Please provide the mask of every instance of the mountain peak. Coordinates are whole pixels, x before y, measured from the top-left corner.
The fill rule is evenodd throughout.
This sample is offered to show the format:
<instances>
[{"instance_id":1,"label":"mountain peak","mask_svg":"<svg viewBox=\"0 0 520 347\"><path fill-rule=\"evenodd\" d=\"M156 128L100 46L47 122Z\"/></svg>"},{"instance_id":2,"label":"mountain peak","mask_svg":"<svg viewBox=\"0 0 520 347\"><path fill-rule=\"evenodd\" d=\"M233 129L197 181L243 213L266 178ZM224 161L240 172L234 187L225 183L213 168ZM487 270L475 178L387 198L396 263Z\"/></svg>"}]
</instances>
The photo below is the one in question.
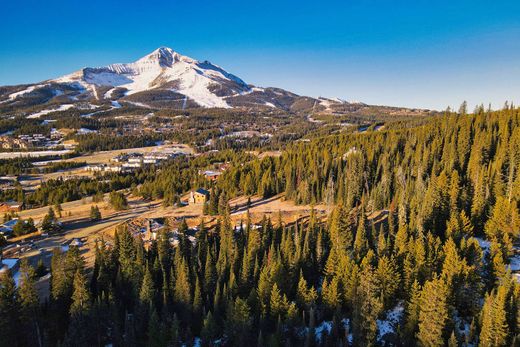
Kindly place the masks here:
<instances>
[{"instance_id":1,"label":"mountain peak","mask_svg":"<svg viewBox=\"0 0 520 347\"><path fill-rule=\"evenodd\" d=\"M221 108L238 107L249 107L256 106L288 109L290 104L299 96L282 90L258 88L248 84L238 77L215 65L206 60L198 60L182 55L171 48L166 46L161 46L137 60L129 63L117 63L102 67L87 67L72 73L26 89L26 95L37 88L54 88L53 93L65 99L64 93L73 101L94 98L99 101L107 100L114 101L119 100L141 105L156 105L160 107L217 107ZM20 94L13 93L9 100L15 100Z\"/></svg>"},{"instance_id":2,"label":"mountain peak","mask_svg":"<svg viewBox=\"0 0 520 347\"><path fill-rule=\"evenodd\" d=\"M150 53L137 61L136 63L156 63L162 67L171 67L174 62L179 60L180 55L172 49L168 47L159 47L159 48Z\"/></svg>"},{"instance_id":3,"label":"mountain peak","mask_svg":"<svg viewBox=\"0 0 520 347\"><path fill-rule=\"evenodd\" d=\"M138 63L153 63L157 64L162 67L171 67L175 63L181 61L188 63L197 63L197 60L181 54L173 50L171 47L161 46L145 56L135 62Z\"/></svg>"}]
</instances>

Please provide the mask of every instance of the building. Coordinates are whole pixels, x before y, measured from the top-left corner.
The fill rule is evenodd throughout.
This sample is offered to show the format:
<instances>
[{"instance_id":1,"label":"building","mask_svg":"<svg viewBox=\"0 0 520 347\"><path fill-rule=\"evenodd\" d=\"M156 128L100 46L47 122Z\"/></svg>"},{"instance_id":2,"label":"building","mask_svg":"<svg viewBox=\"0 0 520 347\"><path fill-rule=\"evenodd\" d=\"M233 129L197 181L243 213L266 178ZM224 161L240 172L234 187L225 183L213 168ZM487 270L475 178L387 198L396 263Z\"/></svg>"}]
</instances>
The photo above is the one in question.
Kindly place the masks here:
<instances>
[{"instance_id":1,"label":"building","mask_svg":"<svg viewBox=\"0 0 520 347\"><path fill-rule=\"evenodd\" d=\"M209 191L206 190L202 188L200 188L195 191L190 192L190 196L188 201L190 205L197 205L206 203L206 202L209 198Z\"/></svg>"},{"instance_id":2,"label":"building","mask_svg":"<svg viewBox=\"0 0 520 347\"><path fill-rule=\"evenodd\" d=\"M223 173L216 171L207 170L203 172L203 174L207 180L214 181Z\"/></svg>"},{"instance_id":3,"label":"building","mask_svg":"<svg viewBox=\"0 0 520 347\"><path fill-rule=\"evenodd\" d=\"M121 155L115 156L115 157L110 160L117 163L119 163L126 162L128 158L128 155L124 154L119 154Z\"/></svg>"},{"instance_id":4,"label":"building","mask_svg":"<svg viewBox=\"0 0 520 347\"><path fill-rule=\"evenodd\" d=\"M4 202L0 203L0 212L20 212L23 208L23 203L19 203L14 201L7 201L9 202Z\"/></svg>"}]
</instances>

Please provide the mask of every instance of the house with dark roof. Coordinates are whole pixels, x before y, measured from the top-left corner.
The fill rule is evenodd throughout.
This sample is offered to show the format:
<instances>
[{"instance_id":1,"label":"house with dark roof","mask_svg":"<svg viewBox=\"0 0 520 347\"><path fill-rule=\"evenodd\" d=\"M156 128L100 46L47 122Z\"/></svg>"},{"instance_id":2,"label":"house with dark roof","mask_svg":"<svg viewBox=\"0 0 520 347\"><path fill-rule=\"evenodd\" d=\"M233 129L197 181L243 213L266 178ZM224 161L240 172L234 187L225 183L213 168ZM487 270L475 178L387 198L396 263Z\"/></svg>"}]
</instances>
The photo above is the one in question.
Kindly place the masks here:
<instances>
[{"instance_id":1,"label":"house with dark roof","mask_svg":"<svg viewBox=\"0 0 520 347\"><path fill-rule=\"evenodd\" d=\"M206 201L208 201L210 193L209 191L202 188L200 188L195 191L190 191L190 196L188 201L190 205L197 205L206 203Z\"/></svg>"}]
</instances>

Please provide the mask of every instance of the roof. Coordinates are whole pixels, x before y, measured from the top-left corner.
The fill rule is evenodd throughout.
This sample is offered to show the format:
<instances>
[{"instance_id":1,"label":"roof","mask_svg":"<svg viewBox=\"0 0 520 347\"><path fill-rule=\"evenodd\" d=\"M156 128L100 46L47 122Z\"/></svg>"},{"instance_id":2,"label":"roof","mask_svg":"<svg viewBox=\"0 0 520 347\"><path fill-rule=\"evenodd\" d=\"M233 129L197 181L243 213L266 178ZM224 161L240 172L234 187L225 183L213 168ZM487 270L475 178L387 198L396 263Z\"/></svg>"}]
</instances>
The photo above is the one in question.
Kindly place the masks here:
<instances>
[{"instance_id":1,"label":"roof","mask_svg":"<svg viewBox=\"0 0 520 347\"><path fill-rule=\"evenodd\" d=\"M206 171L205 170L203 174L207 176L216 176L221 175L221 172L217 172L209 170Z\"/></svg>"},{"instance_id":2,"label":"roof","mask_svg":"<svg viewBox=\"0 0 520 347\"><path fill-rule=\"evenodd\" d=\"M205 195L209 195L210 193L209 191L202 188L200 188L198 189L194 192Z\"/></svg>"},{"instance_id":3,"label":"roof","mask_svg":"<svg viewBox=\"0 0 520 347\"><path fill-rule=\"evenodd\" d=\"M12 219L8 221L6 221L3 225L3 227L10 228L14 227L14 225L18 222L18 218L13 218L15 219Z\"/></svg>"},{"instance_id":4,"label":"roof","mask_svg":"<svg viewBox=\"0 0 520 347\"><path fill-rule=\"evenodd\" d=\"M14 201L7 201L2 203L0 203L6 205L10 207L19 207L23 205L23 203L21 203Z\"/></svg>"}]
</instances>

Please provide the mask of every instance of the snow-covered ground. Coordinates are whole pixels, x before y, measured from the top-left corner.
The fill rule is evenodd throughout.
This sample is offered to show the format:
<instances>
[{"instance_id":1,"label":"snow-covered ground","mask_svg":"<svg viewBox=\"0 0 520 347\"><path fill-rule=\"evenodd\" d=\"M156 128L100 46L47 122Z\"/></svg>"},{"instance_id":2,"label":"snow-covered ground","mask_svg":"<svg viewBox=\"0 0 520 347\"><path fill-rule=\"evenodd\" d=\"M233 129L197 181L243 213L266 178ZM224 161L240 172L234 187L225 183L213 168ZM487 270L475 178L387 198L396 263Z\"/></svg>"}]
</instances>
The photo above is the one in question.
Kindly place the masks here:
<instances>
[{"instance_id":1,"label":"snow-covered ground","mask_svg":"<svg viewBox=\"0 0 520 347\"><path fill-rule=\"evenodd\" d=\"M322 323L315 328L315 337L317 342L321 342L323 337L324 332L325 333L330 334L332 330L333 325L333 321L323 321ZM350 330L349 323L350 325L349 319L345 318L341 321L342 328ZM352 344L352 335L350 332L348 338L350 344L351 342ZM308 328L305 328L305 333L308 333Z\"/></svg>"},{"instance_id":2,"label":"snow-covered ground","mask_svg":"<svg viewBox=\"0 0 520 347\"><path fill-rule=\"evenodd\" d=\"M126 103L136 106L146 108L151 108L150 106L143 103L138 102L134 102L125 100Z\"/></svg>"},{"instance_id":3,"label":"snow-covered ground","mask_svg":"<svg viewBox=\"0 0 520 347\"><path fill-rule=\"evenodd\" d=\"M58 108L50 109L46 109L32 114L26 117L26 118L31 119L39 118L43 115L46 115L53 112L64 111L72 108L75 106L72 104L62 104L64 105L60 105Z\"/></svg>"},{"instance_id":4,"label":"snow-covered ground","mask_svg":"<svg viewBox=\"0 0 520 347\"><path fill-rule=\"evenodd\" d=\"M53 156L57 156L71 153L74 151L66 149L68 150L53 150L43 151L21 152L6 152L0 153L0 159L9 159L23 157L32 157Z\"/></svg>"},{"instance_id":5,"label":"snow-covered ground","mask_svg":"<svg viewBox=\"0 0 520 347\"><path fill-rule=\"evenodd\" d=\"M81 135L93 133L97 133L98 132L97 130L93 130L86 128L80 128L79 130L78 128L77 134Z\"/></svg>"},{"instance_id":6,"label":"snow-covered ground","mask_svg":"<svg viewBox=\"0 0 520 347\"><path fill-rule=\"evenodd\" d=\"M509 264L507 265L509 268L513 273L513 275L518 282L520 282L520 247L514 245L513 250L514 254L509 259ZM490 241L484 239L480 237L475 237L479 243L480 246L485 254L488 254L490 252L490 248L491 244Z\"/></svg>"},{"instance_id":7,"label":"snow-covered ground","mask_svg":"<svg viewBox=\"0 0 520 347\"><path fill-rule=\"evenodd\" d=\"M323 333L325 332L329 335L332 329L332 321L323 321L320 325L315 328L315 333L316 339L317 341L321 341Z\"/></svg>"},{"instance_id":8,"label":"snow-covered ground","mask_svg":"<svg viewBox=\"0 0 520 347\"><path fill-rule=\"evenodd\" d=\"M484 239L479 237L475 237L475 238L478 242L480 246L484 252L485 253L489 252L490 246L490 242Z\"/></svg>"},{"instance_id":9,"label":"snow-covered ground","mask_svg":"<svg viewBox=\"0 0 520 347\"><path fill-rule=\"evenodd\" d=\"M399 304L391 310L386 313L386 319L382 320L377 320L378 330L378 340L380 340L387 334L396 333L396 328L404 313L404 307L402 303Z\"/></svg>"},{"instance_id":10,"label":"snow-covered ground","mask_svg":"<svg viewBox=\"0 0 520 347\"><path fill-rule=\"evenodd\" d=\"M18 97L31 92L35 90L37 88L43 87L45 85L36 85L28 87L28 88L18 92L10 94L9 96L10 100L13 100L17 98Z\"/></svg>"}]
</instances>

